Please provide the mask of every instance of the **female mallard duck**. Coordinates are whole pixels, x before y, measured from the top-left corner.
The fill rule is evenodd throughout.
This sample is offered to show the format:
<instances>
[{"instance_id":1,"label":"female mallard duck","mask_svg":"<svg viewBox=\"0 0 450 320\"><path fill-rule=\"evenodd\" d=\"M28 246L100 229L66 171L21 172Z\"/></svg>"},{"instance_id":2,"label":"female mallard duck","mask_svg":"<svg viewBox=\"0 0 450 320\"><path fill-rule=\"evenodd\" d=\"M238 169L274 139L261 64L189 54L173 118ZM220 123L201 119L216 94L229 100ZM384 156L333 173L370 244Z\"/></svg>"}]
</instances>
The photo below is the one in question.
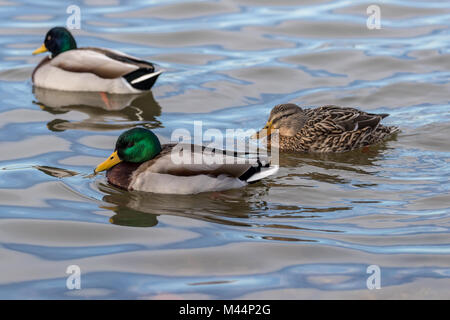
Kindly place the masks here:
<instances>
[{"instance_id":1,"label":"female mallard duck","mask_svg":"<svg viewBox=\"0 0 450 320\"><path fill-rule=\"evenodd\" d=\"M139 93L150 89L162 71L155 72L155 68L153 64L125 54L118 51L101 48L90 47L78 48L74 38L66 28L60 27L54 27L46 34L44 44L32 53L35 54L50 51L51 55L43 59L32 72L32 81L35 86L49 89L69 91L97 91L120 94L133 93Z\"/></svg>"},{"instance_id":2,"label":"female mallard duck","mask_svg":"<svg viewBox=\"0 0 450 320\"><path fill-rule=\"evenodd\" d=\"M276 172L279 166L270 166L268 159L260 159L238 158L237 153L229 153L225 151L186 144L169 144L161 146L159 139L152 131L142 128L134 128L121 134L117 140L115 150L108 159L96 167L95 173L107 170L107 179L111 184L123 189L160 193L185 194L192 194L209 191L219 191L241 187L247 184L261 179ZM217 158L209 158L210 162L205 157L216 157L221 156L217 162Z\"/></svg>"},{"instance_id":3,"label":"female mallard duck","mask_svg":"<svg viewBox=\"0 0 450 320\"><path fill-rule=\"evenodd\" d=\"M265 126L257 135L260 138L271 135L274 129L278 129L279 137L279 149L282 151L305 152L345 152L380 142L399 130L396 126L384 126L380 124L381 120L389 115L387 114L374 114L368 113L352 108L345 108L332 105L328 105L312 109L303 109L294 104L281 104L274 107L271 112L268 121Z\"/></svg>"}]
</instances>

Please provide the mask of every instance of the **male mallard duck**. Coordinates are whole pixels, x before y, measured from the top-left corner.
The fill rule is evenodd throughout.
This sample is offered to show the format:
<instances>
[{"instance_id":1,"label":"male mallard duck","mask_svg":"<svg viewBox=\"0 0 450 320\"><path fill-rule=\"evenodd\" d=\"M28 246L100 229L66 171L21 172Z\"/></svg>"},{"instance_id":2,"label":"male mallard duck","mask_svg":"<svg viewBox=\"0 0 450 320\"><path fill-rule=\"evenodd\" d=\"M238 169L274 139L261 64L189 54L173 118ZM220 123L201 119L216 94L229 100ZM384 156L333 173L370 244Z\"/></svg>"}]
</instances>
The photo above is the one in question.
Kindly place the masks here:
<instances>
[{"instance_id":1,"label":"male mallard duck","mask_svg":"<svg viewBox=\"0 0 450 320\"><path fill-rule=\"evenodd\" d=\"M225 151L186 144L173 144L161 145L159 139L152 131L142 128L134 128L121 134L117 140L115 150L108 159L96 167L95 173L107 170L107 179L111 184L123 189L158 193L189 194L210 191L218 191L241 187L248 183L257 181L277 171L278 166L271 166L267 159L247 159L238 158L237 153L230 153ZM219 156L223 157L218 161L211 161L205 160L205 156Z\"/></svg>"},{"instance_id":2,"label":"male mallard duck","mask_svg":"<svg viewBox=\"0 0 450 320\"><path fill-rule=\"evenodd\" d=\"M332 105L328 105L317 108L307 109L303 109L294 104L281 104L274 107L271 112L268 121L263 129L257 134L259 138L272 135L272 129L279 129L279 149L283 151L306 152L343 152L352 150L380 142L399 130L396 126L384 126L380 124L381 120L389 115L387 114L374 114L368 113L352 108L345 108Z\"/></svg>"},{"instance_id":3,"label":"male mallard duck","mask_svg":"<svg viewBox=\"0 0 450 320\"><path fill-rule=\"evenodd\" d=\"M131 93L139 93L150 89L162 71L155 72L155 68L153 64L114 50L92 47L78 48L74 38L65 27L55 27L48 31L45 37L44 44L32 53L35 54L50 51L51 55L46 57L37 65L32 74L32 81L35 86L49 89L69 91L97 91L120 94Z\"/></svg>"}]
</instances>

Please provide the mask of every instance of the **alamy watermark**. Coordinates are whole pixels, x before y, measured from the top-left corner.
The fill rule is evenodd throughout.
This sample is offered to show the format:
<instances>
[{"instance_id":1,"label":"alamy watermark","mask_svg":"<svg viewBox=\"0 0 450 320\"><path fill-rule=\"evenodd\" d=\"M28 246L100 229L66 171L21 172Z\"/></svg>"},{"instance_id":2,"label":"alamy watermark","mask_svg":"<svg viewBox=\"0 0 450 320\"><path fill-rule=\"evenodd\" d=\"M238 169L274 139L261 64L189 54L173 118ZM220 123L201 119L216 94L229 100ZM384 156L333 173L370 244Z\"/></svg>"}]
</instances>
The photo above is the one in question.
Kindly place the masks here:
<instances>
[{"instance_id":1,"label":"alamy watermark","mask_svg":"<svg viewBox=\"0 0 450 320\"><path fill-rule=\"evenodd\" d=\"M377 5L371 5L367 7L366 12L369 17L368 17L366 22L367 28L371 30L376 29L381 29L381 10L379 6Z\"/></svg>"},{"instance_id":2,"label":"alamy watermark","mask_svg":"<svg viewBox=\"0 0 450 320\"><path fill-rule=\"evenodd\" d=\"M79 6L75 5L71 5L67 7L66 12L66 13L71 15L66 19L66 25L67 29L71 30L76 29L81 29L81 10Z\"/></svg>"},{"instance_id":3,"label":"alamy watermark","mask_svg":"<svg viewBox=\"0 0 450 320\"><path fill-rule=\"evenodd\" d=\"M71 265L67 267L66 272L66 273L70 275L68 276L66 282L66 286L68 290L80 290L81 288L81 270L79 266L77 265Z\"/></svg>"},{"instance_id":4,"label":"alamy watermark","mask_svg":"<svg viewBox=\"0 0 450 320\"><path fill-rule=\"evenodd\" d=\"M177 164L204 164L208 165L217 164L236 164L255 163L255 160L262 158L270 158L271 164L279 165L279 137L278 130L271 130L270 133L265 130L259 131L260 137L270 136L266 139L258 140L252 138L257 132L253 129L226 129L224 134L220 129L211 128L204 131L202 121L194 121L193 137L188 129L176 129L172 132L171 141L178 142L178 145L172 149L171 156L172 163Z\"/></svg>"},{"instance_id":5,"label":"alamy watermark","mask_svg":"<svg viewBox=\"0 0 450 320\"><path fill-rule=\"evenodd\" d=\"M381 289L381 270L379 266L377 265L370 265L369 267L368 265L366 272L371 275L367 278L366 284L368 289L370 290L377 289Z\"/></svg>"}]
</instances>

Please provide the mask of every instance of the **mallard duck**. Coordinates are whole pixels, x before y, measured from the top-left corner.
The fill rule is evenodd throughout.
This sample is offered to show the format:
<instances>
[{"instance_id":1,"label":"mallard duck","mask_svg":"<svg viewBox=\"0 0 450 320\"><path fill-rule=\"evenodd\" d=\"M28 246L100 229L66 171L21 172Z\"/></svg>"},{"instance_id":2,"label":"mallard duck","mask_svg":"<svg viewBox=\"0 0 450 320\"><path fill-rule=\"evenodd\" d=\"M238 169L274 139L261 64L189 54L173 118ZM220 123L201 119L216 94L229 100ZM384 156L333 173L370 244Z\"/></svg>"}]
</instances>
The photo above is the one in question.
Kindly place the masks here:
<instances>
[{"instance_id":1,"label":"mallard duck","mask_svg":"<svg viewBox=\"0 0 450 320\"><path fill-rule=\"evenodd\" d=\"M78 48L72 35L65 27L55 27L47 32L44 42L41 47L35 50L32 54L37 54L50 51L51 55L47 56L37 65L32 74L32 81L35 86L49 89L69 91L97 91L120 94L133 93L139 93L150 89L162 71L155 71L155 67L152 63L130 56L118 51L108 49L91 47Z\"/></svg>"},{"instance_id":2,"label":"mallard duck","mask_svg":"<svg viewBox=\"0 0 450 320\"><path fill-rule=\"evenodd\" d=\"M381 120L389 115L387 114L374 114L365 112L352 108L346 108L333 105L327 105L317 108L303 109L294 104L281 104L274 107L264 128L253 137L262 138L273 134L274 129L278 129L279 143L279 150L283 151L304 152L344 152L381 142L399 130L396 126L385 126L380 124Z\"/></svg>"},{"instance_id":3,"label":"mallard duck","mask_svg":"<svg viewBox=\"0 0 450 320\"><path fill-rule=\"evenodd\" d=\"M93 172L97 173L108 169L106 175L109 183L122 189L161 193L184 194L192 194L209 191L220 191L244 186L248 183L255 182L278 171L278 166L271 166L268 159L256 158L239 158L237 153L188 144L170 144L162 145L156 135L150 130L143 128L133 128L121 134L116 142L115 151L102 163L97 166ZM224 156L218 161L205 160L205 156L213 157L218 156Z\"/></svg>"}]
</instances>

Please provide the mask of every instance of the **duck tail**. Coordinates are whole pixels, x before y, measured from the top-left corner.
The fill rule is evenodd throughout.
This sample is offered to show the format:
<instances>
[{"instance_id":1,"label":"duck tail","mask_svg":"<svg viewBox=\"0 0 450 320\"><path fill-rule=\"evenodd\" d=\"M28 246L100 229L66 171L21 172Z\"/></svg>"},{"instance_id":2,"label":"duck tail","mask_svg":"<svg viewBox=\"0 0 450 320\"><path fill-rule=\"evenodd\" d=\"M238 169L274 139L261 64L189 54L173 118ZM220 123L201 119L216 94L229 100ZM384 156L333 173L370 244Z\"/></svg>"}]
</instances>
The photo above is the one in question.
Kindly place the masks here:
<instances>
[{"instance_id":1,"label":"duck tail","mask_svg":"<svg viewBox=\"0 0 450 320\"><path fill-rule=\"evenodd\" d=\"M123 76L128 83L134 88L136 89L145 91L150 90L155 83L160 74L164 71L160 70L155 72L154 68L140 68Z\"/></svg>"},{"instance_id":2,"label":"duck tail","mask_svg":"<svg viewBox=\"0 0 450 320\"><path fill-rule=\"evenodd\" d=\"M394 134L400 132L400 131L399 127L393 126L389 126L388 128L390 132L390 134Z\"/></svg>"},{"instance_id":3,"label":"duck tail","mask_svg":"<svg viewBox=\"0 0 450 320\"><path fill-rule=\"evenodd\" d=\"M249 177L246 181L248 183L253 183L265 178L276 173L279 169L279 166L277 165L271 165L269 166L260 168L259 172L256 173Z\"/></svg>"},{"instance_id":4,"label":"duck tail","mask_svg":"<svg viewBox=\"0 0 450 320\"><path fill-rule=\"evenodd\" d=\"M270 162L263 162L263 163L258 159L256 164L255 165L250 167L246 172L239 177L239 179L247 182L248 183L253 183L258 181L271 175L276 173L278 171L279 167L278 165L273 165L272 166Z\"/></svg>"}]
</instances>

